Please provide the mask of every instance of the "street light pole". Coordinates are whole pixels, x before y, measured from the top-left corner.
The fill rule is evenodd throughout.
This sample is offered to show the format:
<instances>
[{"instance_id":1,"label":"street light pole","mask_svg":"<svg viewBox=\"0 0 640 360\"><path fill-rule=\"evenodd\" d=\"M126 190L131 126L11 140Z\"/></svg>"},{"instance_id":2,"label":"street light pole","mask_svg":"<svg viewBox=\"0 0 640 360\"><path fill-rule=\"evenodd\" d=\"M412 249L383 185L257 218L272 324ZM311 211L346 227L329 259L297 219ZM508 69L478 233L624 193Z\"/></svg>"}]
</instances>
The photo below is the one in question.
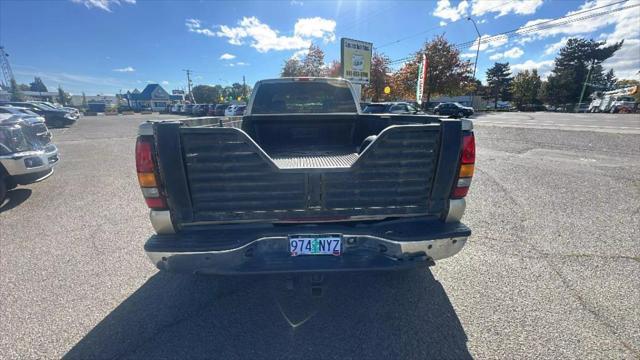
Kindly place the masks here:
<instances>
[{"instance_id":1,"label":"street light pole","mask_svg":"<svg viewBox=\"0 0 640 360\"><path fill-rule=\"evenodd\" d=\"M480 44L481 36L475 21L470 17L467 17L467 20L472 22L477 33L478 37L478 44L476 56L474 66L473 77L475 81L475 77L477 65L479 54L480 48Z\"/></svg>"}]
</instances>

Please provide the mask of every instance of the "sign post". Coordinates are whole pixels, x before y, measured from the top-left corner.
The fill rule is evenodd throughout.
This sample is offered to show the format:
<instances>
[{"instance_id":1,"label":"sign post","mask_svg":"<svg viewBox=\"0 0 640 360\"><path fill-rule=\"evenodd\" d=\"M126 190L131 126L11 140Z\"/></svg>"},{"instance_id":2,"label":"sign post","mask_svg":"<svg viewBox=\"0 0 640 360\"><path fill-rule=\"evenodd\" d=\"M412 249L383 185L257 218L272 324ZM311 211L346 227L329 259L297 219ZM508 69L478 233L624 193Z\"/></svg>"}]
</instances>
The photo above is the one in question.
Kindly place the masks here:
<instances>
[{"instance_id":1,"label":"sign post","mask_svg":"<svg viewBox=\"0 0 640 360\"><path fill-rule=\"evenodd\" d=\"M426 56L423 52L421 60L419 64L417 84L416 91L416 102L422 107L424 91L424 87L426 82L426 76L428 69L429 64Z\"/></svg>"},{"instance_id":2,"label":"sign post","mask_svg":"<svg viewBox=\"0 0 640 360\"><path fill-rule=\"evenodd\" d=\"M370 80L370 75L372 52L372 43L345 38L341 38L341 61L342 77L350 81L354 84L354 88L360 101L361 97L361 88L362 84L368 84Z\"/></svg>"}]
</instances>

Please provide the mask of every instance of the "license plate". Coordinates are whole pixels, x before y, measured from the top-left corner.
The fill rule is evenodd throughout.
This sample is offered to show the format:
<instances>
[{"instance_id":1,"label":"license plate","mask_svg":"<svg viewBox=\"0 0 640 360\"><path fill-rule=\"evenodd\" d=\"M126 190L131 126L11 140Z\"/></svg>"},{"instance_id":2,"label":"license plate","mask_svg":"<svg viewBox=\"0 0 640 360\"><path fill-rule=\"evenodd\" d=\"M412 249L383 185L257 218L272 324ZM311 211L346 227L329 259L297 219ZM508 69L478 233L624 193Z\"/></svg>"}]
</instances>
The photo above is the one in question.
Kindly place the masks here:
<instances>
[{"instance_id":1,"label":"license plate","mask_svg":"<svg viewBox=\"0 0 640 360\"><path fill-rule=\"evenodd\" d=\"M312 255L329 255L340 256L341 254L342 235L338 234L325 234L321 235L309 234L303 235L289 235L290 252L291 256Z\"/></svg>"}]
</instances>

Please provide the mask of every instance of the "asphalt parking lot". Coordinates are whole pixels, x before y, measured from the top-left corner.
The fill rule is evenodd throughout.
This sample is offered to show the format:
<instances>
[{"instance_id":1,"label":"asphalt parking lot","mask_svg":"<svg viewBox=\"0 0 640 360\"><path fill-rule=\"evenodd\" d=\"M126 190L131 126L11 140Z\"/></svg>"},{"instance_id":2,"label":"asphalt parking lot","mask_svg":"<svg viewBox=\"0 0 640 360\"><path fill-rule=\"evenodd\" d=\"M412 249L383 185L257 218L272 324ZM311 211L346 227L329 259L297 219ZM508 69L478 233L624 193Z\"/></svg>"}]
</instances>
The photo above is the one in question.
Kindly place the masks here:
<instances>
[{"instance_id":1,"label":"asphalt parking lot","mask_svg":"<svg viewBox=\"0 0 640 360\"><path fill-rule=\"evenodd\" d=\"M476 121L477 164L464 221L474 232L463 252L424 271L327 275L322 297L311 296L308 276L296 276L294 290L287 290L283 276L208 278L159 273L148 261L141 246L153 230L135 177L134 146L137 124L159 115L86 117L71 128L55 130L54 140L60 149L61 161L54 175L46 181L10 191L9 201L0 207L0 359L49 358L220 358L224 359L297 358L373 359L402 358L640 358L640 133L640 115L597 114L603 120L587 123L581 114L500 114L479 115ZM514 116L528 116L530 124L518 124Z\"/></svg>"}]
</instances>

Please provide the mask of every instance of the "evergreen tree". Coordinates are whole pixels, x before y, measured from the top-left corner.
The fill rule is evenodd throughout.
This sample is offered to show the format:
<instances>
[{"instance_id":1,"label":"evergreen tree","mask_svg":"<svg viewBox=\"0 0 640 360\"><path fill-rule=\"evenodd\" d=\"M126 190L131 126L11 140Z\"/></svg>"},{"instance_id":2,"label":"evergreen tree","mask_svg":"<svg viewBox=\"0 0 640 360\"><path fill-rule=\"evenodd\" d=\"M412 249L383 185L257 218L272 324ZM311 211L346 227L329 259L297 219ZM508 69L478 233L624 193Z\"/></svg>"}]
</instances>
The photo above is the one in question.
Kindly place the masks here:
<instances>
[{"instance_id":1,"label":"evergreen tree","mask_svg":"<svg viewBox=\"0 0 640 360\"><path fill-rule=\"evenodd\" d=\"M33 82L29 84L30 88L30 91L39 92L48 92L47 88L43 82L40 77L34 77L34 81Z\"/></svg>"},{"instance_id":2,"label":"evergreen tree","mask_svg":"<svg viewBox=\"0 0 640 360\"><path fill-rule=\"evenodd\" d=\"M296 77L301 75L302 74L302 70L300 61L292 58L286 61L285 62L281 73L281 77Z\"/></svg>"},{"instance_id":3,"label":"evergreen tree","mask_svg":"<svg viewBox=\"0 0 640 360\"><path fill-rule=\"evenodd\" d=\"M548 83L545 93L546 100L550 103L556 105L572 103L577 103L581 95L583 86L585 83L594 83L594 78L596 83L605 78L601 65L605 60L613 56L617 50L621 48L623 41L606 46L604 41L598 41L574 38L570 38L560 51L551 74L548 79ZM587 85L585 94L589 94L600 89L596 86ZM591 78L586 79L591 67Z\"/></svg>"},{"instance_id":4,"label":"evergreen tree","mask_svg":"<svg viewBox=\"0 0 640 360\"><path fill-rule=\"evenodd\" d=\"M18 85L15 79L11 79L10 83L10 87L9 91L11 95L10 97L10 101L23 101L25 100L24 96L20 90Z\"/></svg>"},{"instance_id":5,"label":"evergreen tree","mask_svg":"<svg viewBox=\"0 0 640 360\"><path fill-rule=\"evenodd\" d=\"M304 59L302 63L302 72L303 76L318 77L322 76L324 69L324 53L317 45L311 44L309 48L308 52Z\"/></svg>"},{"instance_id":6,"label":"evergreen tree","mask_svg":"<svg viewBox=\"0 0 640 360\"><path fill-rule=\"evenodd\" d=\"M490 96L494 101L494 109L497 108L497 104L500 99L505 100L505 101L510 99L510 86L512 79L509 63L500 63L496 62L493 67L487 70L486 76L488 85L488 91Z\"/></svg>"}]
</instances>

